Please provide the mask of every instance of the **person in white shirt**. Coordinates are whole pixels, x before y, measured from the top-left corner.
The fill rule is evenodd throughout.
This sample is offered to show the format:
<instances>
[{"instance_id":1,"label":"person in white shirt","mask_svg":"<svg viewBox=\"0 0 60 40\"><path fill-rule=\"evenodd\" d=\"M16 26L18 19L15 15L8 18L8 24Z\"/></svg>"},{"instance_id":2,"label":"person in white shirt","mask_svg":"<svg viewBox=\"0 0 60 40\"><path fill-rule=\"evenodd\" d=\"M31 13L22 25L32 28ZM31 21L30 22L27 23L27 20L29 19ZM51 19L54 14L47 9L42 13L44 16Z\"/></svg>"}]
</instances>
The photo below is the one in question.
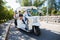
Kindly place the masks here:
<instances>
[{"instance_id":1,"label":"person in white shirt","mask_svg":"<svg viewBox=\"0 0 60 40\"><path fill-rule=\"evenodd\" d=\"M17 10L16 9L14 15L15 23L14 21L15 25L16 28L17 24L17 19L19 18L19 14L22 12L20 10L18 14Z\"/></svg>"},{"instance_id":2,"label":"person in white shirt","mask_svg":"<svg viewBox=\"0 0 60 40\"><path fill-rule=\"evenodd\" d=\"M31 15L31 11L30 10L26 10L23 15L25 19L26 22L27 18L28 17L33 16Z\"/></svg>"},{"instance_id":3,"label":"person in white shirt","mask_svg":"<svg viewBox=\"0 0 60 40\"><path fill-rule=\"evenodd\" d=\"M26 23L26 28L28 31L28 17L32 16L31 15L31 11L30 10L26 10L23 15L24 16L24 20Z\"/></svg>"},{"instance_id":4,"label":"person in white shirt","mask_svg":"<svg viewBox=\"0 0 60 40\"><path fill-rule=\"evenodd\" d=\"M19 18L17 20L17 27L19 28L23 28L23 30L26 26L23 18L23 14L19 14Z\"/></svg>"}]
</instances>

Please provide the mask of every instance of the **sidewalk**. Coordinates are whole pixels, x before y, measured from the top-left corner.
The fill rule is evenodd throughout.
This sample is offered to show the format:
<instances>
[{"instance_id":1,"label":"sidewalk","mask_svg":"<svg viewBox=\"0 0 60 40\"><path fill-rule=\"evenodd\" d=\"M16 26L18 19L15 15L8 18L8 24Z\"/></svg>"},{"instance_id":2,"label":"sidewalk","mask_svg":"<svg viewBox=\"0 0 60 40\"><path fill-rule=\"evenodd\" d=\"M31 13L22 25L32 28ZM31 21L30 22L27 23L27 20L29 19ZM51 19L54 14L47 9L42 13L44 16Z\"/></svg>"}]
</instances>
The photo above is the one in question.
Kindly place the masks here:
<instances>
[{"instance_id":1,"label":"sidewalk","mask_svg":"<svg viewBox=\"0 0 60 40\"><path fill-rule=\"evenodd\" d=\"M4 23L0 24L0 40L5 40L7 34L11 21L10 19L9 21L8 21Z\"/></svg>"},{"instance_id":2,"label":"sidewalk","mask_svg":"<svg viewBox=\"0 0 60 40\"><path fill-rule=\"evenodd\" d=\"M59 24L51 23L47 22L49 23L43 21L39 23L41 24L40 28L44 29L49 30L55 33L60 34L60 25Z\"/></svg>"}]
</instances>

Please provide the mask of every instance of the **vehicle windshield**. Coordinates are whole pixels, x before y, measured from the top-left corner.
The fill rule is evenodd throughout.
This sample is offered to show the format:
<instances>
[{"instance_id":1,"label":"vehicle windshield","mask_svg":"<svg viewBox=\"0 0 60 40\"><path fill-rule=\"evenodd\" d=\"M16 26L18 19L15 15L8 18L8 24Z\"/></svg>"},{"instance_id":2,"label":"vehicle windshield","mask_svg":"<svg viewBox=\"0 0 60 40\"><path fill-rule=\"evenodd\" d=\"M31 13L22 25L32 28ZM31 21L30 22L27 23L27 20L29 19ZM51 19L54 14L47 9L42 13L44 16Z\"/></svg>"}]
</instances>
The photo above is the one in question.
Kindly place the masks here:
<instances>
[{"instance_id":1,"label":"vehicle windshield","mask_svg":"<svg viewBox=\"0 0 60 40\"><path fill-rule=\"evenodd\" d=\"M37 9L32 9L32 16L38 16L39 14Z\"/></svg>"}]
</instances>

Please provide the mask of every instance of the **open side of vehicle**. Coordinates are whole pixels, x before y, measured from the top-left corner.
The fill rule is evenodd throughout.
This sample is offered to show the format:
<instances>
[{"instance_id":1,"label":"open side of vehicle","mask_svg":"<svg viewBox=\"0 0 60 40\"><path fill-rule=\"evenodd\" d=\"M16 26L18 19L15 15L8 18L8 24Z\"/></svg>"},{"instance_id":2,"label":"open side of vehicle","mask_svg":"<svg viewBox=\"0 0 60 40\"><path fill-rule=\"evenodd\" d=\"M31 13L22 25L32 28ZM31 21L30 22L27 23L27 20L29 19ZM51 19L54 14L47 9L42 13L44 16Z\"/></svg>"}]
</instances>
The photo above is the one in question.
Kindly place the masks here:
<instances>
[{"instance_id":1,"label":"open side of vehicle","mask_svg":"<svg viewBox=\"0 0 60 40\"><path fill-rule=\"evenodd\" d=\"M27 22L28 22L27 28L28 28L26 31L25 27L26 29L26 24L22 23L24 24L21 24L19 23L19 19L17 19L17 24L20 24L19 26L17 25L17 28L20 29L21 29L27 32L31 32L38 36L40 35L40 27L39 29L40 25L38 18L40 17L36 16L30 16L32 17L28 17L29 22L28 20Z\"/></svg>"}]
</instances>

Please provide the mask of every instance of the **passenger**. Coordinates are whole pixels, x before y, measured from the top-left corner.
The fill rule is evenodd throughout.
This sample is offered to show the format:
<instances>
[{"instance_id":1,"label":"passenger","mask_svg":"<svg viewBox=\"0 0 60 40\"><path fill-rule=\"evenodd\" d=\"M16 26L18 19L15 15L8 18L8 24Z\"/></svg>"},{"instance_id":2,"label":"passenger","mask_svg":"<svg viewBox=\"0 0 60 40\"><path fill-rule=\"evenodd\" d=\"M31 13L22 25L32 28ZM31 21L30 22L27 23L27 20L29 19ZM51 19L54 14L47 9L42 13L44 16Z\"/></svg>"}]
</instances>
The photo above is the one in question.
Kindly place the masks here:
<instances>
[{"instance_id":1,"label":"passenger","mask_svg":"<svg viewBox=\"0 0 60 40\"><path fill-rule=\"evenodd\" d=\"M30 10L26 10L23 15L24 16L24 20L26 23L26 28L24 29L28 30L28 17L32 16L31 15L31 11Z\"/></svg>"},{"instance_id":2,"label":"passenger","mask_svg":"<svg viewBox=\"0 0 60 40\"><path fill-rule=\"evenodd\" d=\"M19 16L19 12L18 14L16 9L14 15L14 21L15 19L14 24L15 22L15 28L17 25L17 19Z\"/></svg>"},{"instance_id":3,"label":"passenger","mask_svg":"<svg viewBox=\"0 0 60 40\"><path fill-rule=\"evenodd\" d=\"M26 18L31 16L31 11L30 10L26 10L23 15L25 19L25 21L28 19Z\"/></svg>"}]
</instances>

